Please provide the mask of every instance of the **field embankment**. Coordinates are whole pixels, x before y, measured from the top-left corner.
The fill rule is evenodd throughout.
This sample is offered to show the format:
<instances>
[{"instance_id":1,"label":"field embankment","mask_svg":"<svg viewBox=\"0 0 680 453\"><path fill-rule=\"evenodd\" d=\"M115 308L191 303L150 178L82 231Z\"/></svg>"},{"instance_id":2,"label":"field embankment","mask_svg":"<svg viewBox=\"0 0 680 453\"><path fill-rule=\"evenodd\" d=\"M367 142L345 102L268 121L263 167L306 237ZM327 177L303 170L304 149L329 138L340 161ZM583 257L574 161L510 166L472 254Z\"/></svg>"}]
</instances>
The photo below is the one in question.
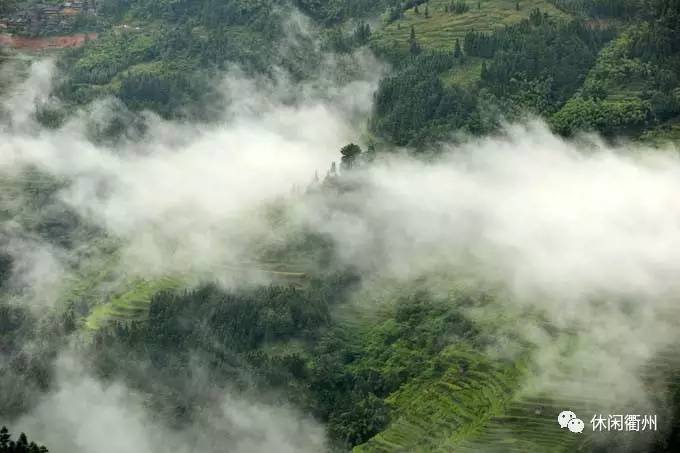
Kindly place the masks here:
<instances>
[{"instance_id":1,"label":"field embankment","mask_svg":"<svg viewBox=\"0 0 680 453\"><path fill-rule=\"evenodd\" d=\"M0 47L6 47L23 50L34 51L53 49L59 49L79 47L89 40L96 39L99 34L94 33L83 33L61 36L39 37L25 37L6 34L0 34Z\"/></svg>"}]
</instances>

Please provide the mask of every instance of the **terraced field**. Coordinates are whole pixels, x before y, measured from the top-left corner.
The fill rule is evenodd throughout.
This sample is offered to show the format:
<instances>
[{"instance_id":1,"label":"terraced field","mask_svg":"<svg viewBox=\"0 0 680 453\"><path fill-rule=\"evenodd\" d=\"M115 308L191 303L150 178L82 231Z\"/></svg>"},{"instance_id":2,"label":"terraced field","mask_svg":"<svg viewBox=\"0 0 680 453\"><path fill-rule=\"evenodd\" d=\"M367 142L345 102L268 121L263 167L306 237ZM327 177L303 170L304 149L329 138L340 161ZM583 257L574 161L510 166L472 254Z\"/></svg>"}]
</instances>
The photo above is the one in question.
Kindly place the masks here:
<instances>
[{"instance_id":1,"label":"terraced field","mask_svg":"<svg viewBox=\"0 0 680 453\"><path fill-rule=\"evenodd\" d=\"M85 328L90 331L97 330L108 322L116 320L122 321L139 320L143 319L147 316L150 302L154 294L164 290L176 290L188 286L187 278L178 276L167 276L151 280L139 279L123 284L116 284L115 287L125 288L123 292L104 294L98 294L92 293L107 279L107 270L102 268L97 275L92 275L77 282L73 286L68 297L72 300L85 297L91 299L87 305L96 304L85 320ZM307 282L307 274L300 271L298 267L289 267L280 263L250 263L228 266L224 266L225 273L246 278L265 278L269 283L302 286Z\"/></svg>"},{"instance_id":2,"label":"terraced field","mask_svg":"<svg viewBox=\"0 0 680 453\"><path fill-rule=\"evenodd\" d=\"M571 385L535 385L529 363L531 351L527 348L525 358L512 363L493 360L476 349L457 344L446 349L441 358L449 367L440 374L429 370L391 395L387 401L393 408L393 420L387 429L364 444L355 448L354 452L443 452L542 453L583 451L618 451L625 452L644 451L644 445L655 441L655 433L593 432L590 421L594 414L625 414L626 409L637 410L641 414L659 414L659 430L668 429L670 413L668 402L673 400L671 393L680 390L680 355L675 347L666 348L638 372L654 401L635 403L635 408L618 406L619 402L610 397L607 384L597 372L585 373L574 380L568 370L554 370L550 376L541 375L540 382L567 383ZM562 410L573 410L587 425L581 435L559 428L557 417ZM565 341L579 333L569 330L562 333ZM606 443L605 450L597 449Z\"/></svg>"},{"instance_id":3,"label":"terraced field","mask_svg":"<svg viewBox=\"0 0 680 453\"><path fill-rule=\"evenodd\" d=\"M467 0L470 10L461 14L446 12L444 8L451 4L450 0L431 0L428 4L428 17L425 17L425 5L418 6L419 13L415 13L414 8L406 11L403 18L387 25L373 35L372 44L378 47L408 49L411 25L414 29L418 43L425 49L452 50L456 39L462 39L469 30L491 32L499 28L516 23L528 16L535 7L555 17L569 17L547 0L520 0L518 9L516 0Z\"/></svg>"},{"instance_id":4,"label":"terraced field","mask_svg":"<svg viewBox=\"0 0 680 453\"><path fill-rule=\"evenodd\" d=\"M524 394L513 400L506 412L493 418L487 426L478 434L456 446L455 451L466 452L553 452L592 451L593 447L605 442L615 442L617 451L640 451L646 443L655 441L653 434L640 432L631 433L623 432L608 433L604 432L593 432L590 422L593 414L612 414L619 413L626 408L612 407L612 402L602 398L598 391L589 391L596 387L584 381L578 393L571 392L544 394ZM663 407L670 399L669 391L679 384L680 356L676 348L669 348L661 353L641 370L641 377L661 405L655 409L650 406L647 413L658 413L660 423L667 421L668 414ZM585 422L586 427L582 435L577 435L559 427L556 421L558 413L566 409L574 411Z\"/></svg>"},{"instance_id":5,"label":"terraced field","mask_svg":"<svg viewBox=\"0 0 680 453\"><path fill-rule=\"evenodd\" d=\"M169 290L176 289L182 286L181 280L169 277L166 277L155 280L137 280L126 286L127 290L113 297L108 301L95 307L85 321L85 328L91 331L98 329L110 321L119 320L135 320L144 319L148 314L149 305L153 295L162 290Z\"/></svg>"},{"instance_id":6,"label":"terraced field","mask_svg":"<svg viewBox=\"0 0 680 453\"><path fill-rule=\"evenodd\" d=\"M456 345L442 353L443 357L452 364L442 375L433 378L423 377L408 384L388 398L388 403L396 408L396 417L387 429L353 451L361 452L428 451L436 451L454 443L458 439L464 438L482 428L494 415L502 412L517 385L518 380L523 374L523 366L516 364L503 364L493 363L479 353Z\"/></svg>"},{"instance_id":7,"label":"terraced field","mask_svg":"<svg viewBox=\"0 0 680 453\"><path fill-rule=\"evenodd\" d=\"M582 436L572 433L566 429L561 429L557 423L557 414L566 409L572 410L580 417L593 411L587 407L595 401L589 399L587 405L583 400L583 396L543 395L528 396L524 395L513 400L505 412L492 418L486 426L477 433L456 446L456 451L465 452L516 452L520 453L533 452L563 452L580 451L590 443L585 430ZM589 418L583 422L589 423Z\"/></svg>"}]
</instances>

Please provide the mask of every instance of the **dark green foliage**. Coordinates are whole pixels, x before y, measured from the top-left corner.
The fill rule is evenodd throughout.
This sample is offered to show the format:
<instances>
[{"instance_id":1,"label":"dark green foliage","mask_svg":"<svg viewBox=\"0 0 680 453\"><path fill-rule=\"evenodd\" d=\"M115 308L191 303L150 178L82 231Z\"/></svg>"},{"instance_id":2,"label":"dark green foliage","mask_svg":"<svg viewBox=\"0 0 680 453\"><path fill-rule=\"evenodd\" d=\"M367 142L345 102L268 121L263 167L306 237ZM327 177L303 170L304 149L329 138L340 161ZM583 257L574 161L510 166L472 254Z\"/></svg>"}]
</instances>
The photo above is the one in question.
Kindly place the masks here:
<instances>
[{"instance_id":1,"label":"dark green foliage","mask_svg":"<svg viewBox=\"0 0 680 453\"><path fill-rule=\"evenodd\" d=\"M645 0L551 0L557 7L569 12L600 18L615 17L619 17L629 19L640 12L644 5Z\"/></svg>"},{"instance_id":2,"label":"dark green foliage","mask_svg":"<svg viewBox=\"0 0 680 453\"><path fill-rule=\"evenodd\" d=\"M401 8L399 7L391 7L388 11L388 20L389 22L393 22L403 17L403 12Z\"/></svg>"},{"instance_id":3,"label":"dark green foliage","mask_svg":"<svg viewBox=\"0 0 680 453\"><path fill-rule=\"evenodd\" d=\"M354 165L356 161L362 152L361 148L357 144L351 143L341 148L340 152L342 156L341 161L342 168L345 170L350 170Z\"/></svg>"},{"instance_id":4,"label":"dark green foliage","mask_svg":"<svg viewBox=\"0 0 680 453\"><path fill-rule=\"evenodd\" d=\"M0 14L5 14L14 11L15 6L16 4L16 0L3 0L0 4Z\"/></svg>"},{"instance_id":5,"label":"dark green foliage","mask_svg":"<svg viewBox=\"0 0 680 453\"><path fill-rule=\"evenodd\" d=\"M650 21L640 27L635 35L632 49L634 55L639 57L646 61L663 61L673 58L676 70L678 63L678 58L677 53L680 52L680 0L653 0L653 14Z\"/></svg>"},{"instance_id":6,"label":"dark green foliage","mask_svg":"<svg viewBox=\"0 0 680 453\"><path fill-rule=\"evenodd\" d=\"M365 396L361 396L356 394L352 394L349 408L345 411L338 411L331 416L328 422L329 426L329 430L332 437L339 440L345 445L352 446L360 444L365 442L385 428L388 424L390 420L388 407L383 399L377 397L370 392Z\"/></svg>"},{"instance_id":7,"label":"dark green foliage","mask_svg":"<svg viewBox=\"0 0 680 453\"><path fill-rule=\"evenodd\" d=\"M469 11L470 7L469 6L465 0L454 0L456 1L451 1L451 2L448 7L448 11L451 13L456 14L462 14L468 11Z\"/></svg>"},{"instance_id":8,"label":"dark green foliage","mask_svg":"<svg viewBox=\"0 0 680 453\"><path fill-rule=\"evenodd\" d=\"M600 101L593 99L576 98L571 100L557 113L551 119L555 131L563 135L570 135L577 131L597 131L607 136L620 135L633 135L641 130L649 119L650 111L650 105L641 101L634 100L618 101Z\"/></svg>"},{"instance_id":9,"label":"dark green foliage","mask_svg":"<svg viewBox=\"0 0 680 453\"><path fill-rule=\"evenodd\" d=\"M2 426L0 429L0 453L48 453L48 449L44 446L39 446L33 442L29 442L26 435L22 432L16 442L11 439L11 435L6 427Z\"/></svg>"},{"instance_id":10,"label":"dark green foliage","mask_svg":"<svg viewBox=\"0 0 680 453\"><path fill-rule=\"evenodd\" d=\"M438 355L453 341L465 341L478 335L473 325L453 309L450 303L435 300L427 292L416 292L402 296L380 322L360 333L339 328L330 332L318 342L311 367L310 386L315 402L314 412L323 420L327 421L330 433L347 446L363 443L386 426L390 419L390 408L383 400L415 377L428 373L440 373L447 368L447 364L437 371Z\"/></svg>"},{"instance_id":11,"label":"dark green foliage","mask_svg":"<svg viewBox=\"0 0 680 453\"><path fill-rule=\"evenodd\" d=\"M464 124L467 116L473 107L473 100L462 90L455 88L445 89L438 74L456 64L456 60L451 53L432 53L417 56L409 60L401 70L381 81L379 88L375 96L373 124L373 129L387 137L395 143L402 145L419 141L421 137L433 132L430 128L446 127L451 130Z\"/></svg>"},{"instance_id":12,"label":"dark green foliage","mask_svg":"<svg viewBox=\"0 0 680 453\"><path fill-rule=\"evenodd\" d=\"M12 273L12 269L13 261L10 255L0 252L0 289L1 291L8 282L10 278Z\"/></svg>"},{"instance_id":13,"label":"dark green foliage","mask_svg":"<svg viewBox=\"0 0 680 453\"><path fill-rule=\"evenodd\" d=\"M448 366L436 357L453 341L473 341L479 335L474 326L456 311L460 303L436 300L424 290L404 295L368 329L335 323L328 314L333 307L338 308L348 290L354 288L357 280L352 274L335 274L312 282L309 288L264 287L236 292L225 292L212 285L181 293L162 292L153 297L147 321L115 324L96 334L92 358L101 375L107 377L123 377L133 386L151 394L150 405L179 427L191 421L194 409L209 403L211 397L225 382L245 391L250 388L256 391L274 388L284 390L288 398L326 423L331 440L340 447L347 448L364 442L384 429L390 421L391 409L385 399L410 380L425 373L442 373ZM197 375L205 376L199 388L187 385ZM349 145L345 149L347 155L354 154L355 146Z\"/></svg>"},{"instance_id":14,"label":"dark green foliage","mask_svg":"<svg viewBox=\"0 0 680 453\"><path fill-rule=\"evenodd\" d=\"M464 40L464 48L467 55L487 58L491 58L499 47L498 38L493 35L471 30L466 33Z\"/></svg>"},{"instance_id":15,"label":"dark green foliage","mask_svg":"<svg viewBox=\"0 0 680 453\"><path fill-rule=\"evenodd\" d=\"M414 27L412 25L410 30L409 45L409 51L411 55L418 55L421 51L421 49L417 41Z\"/></svg>"},{"instance_id":16,"label":"dark green foliage","mask_svg":"<svg viewBox=\"0 0 680 453\"><path fill-rule=\"evenodd\" d=\"M255 2L236 0L160 1L111 2L109 15L115 25L125 16L125 26L113 26L82 48L70 50L60 62L60 66L68 76L57 90L62 98L75 103L86 103L106 93L117 96L134 109L151 109L166 117L189 116L207 120L212 117L210 108L221 99L212 88L211 78L230 63L238 63L245 71L264 73L277 66L288 69L295 78L306 76L314 66L314 53L305 51L305 59L299 58L294 54L308 43L302 37L290 52L279 52L276 44L286 37L283 28L286 10L275 7L273 0L264 0ZM358 37L366 40L365 26Z\"/></svg>"},{"instance_id":17,"label":"dark green foliage","mask_svg":"<svg viewBox=\"0 0 680 453\"><path fill-rule=\"evenodd\" d=\"M348 53L356 49L361 46L365 45L369 42L371 35L371 30L370 25L362 21L359 21L351 34L346 34L342 27L338 26L328 30L325 34L324 48L331 51L341 53Z\"/></svg>"},{"instance_id":18,"label":"dark green foliage","mask_svg":"<svg viewBox=\"0 0 680 453\"><path fill-rule=\"evenodd\" d=\"M495 126L495 121L488 121L488 103L496 104L501 112L510 118L521 115L525 111L547 115L559 109L582 85L588 71L595 62L598 51L612 36L612 32L588 28L578 21L564 23L553 20L535 9L529 19L492 34L468 31L463 44L466 57L480 57L485 59L481 66L481 79L477 86L461 88L455 86L445 87L440 78L441 74L463 63L460 42L453 44L453 51L448 54L433 53L405 59L398 67L397 71L382 81L376 94L373 118L371 124L373 130L399 145L416 145L442 138L461 128L474 133L483 133ZM415 32L412 28L411 43L417 43Z\"/></svg>"},{"instance_id":19,"label":"dark green foliage","mask_svg":"<svg viewBox=\"0 0 680 453\"><path fill-rule=\"evenodd\" d=\"M294 0L294 4L304 12L320 22L327 25L334 25L350 18L363 18L372 16L385 10L386 6L392 5L392 8L401 12L400 3L393 0Z\"/></svg>"},{"instance_id":20,"label":"dark green foliage","mask_svg":"<svg viewBox=\"0 0 680 453\"><path fill-rule=\"evenodd\" d=\"M680 14L677 8L680 4L663 0L653 0L647 13L650 17L631 26L601 53L597 64L590 74L580 95L571 100L551 118L551 123L557 132L569 135L581 129L596 131L608 136L622 135L637 136L645 129L672 119L680 113L680 60L678 56L680 49Z\"/></svg>"},{"instance_id":21,"label":"dark green foliage","mask_svg":"<svg viewBox=\"0 0 680 453\"><path fill-rule=\"evenodd\" d=\"M460 44L459 39L456 39L454 47L454 56L455 58L459 58L463 56L462 50Z\"/></svg>"},{"instance_id":22,"label":"dark green foliage","mask_svg":"<svg viewBox=\"0 0 680 453\"><path fill-rule=\"evenodd\" d=\"M612 37L610 33L590 29L577 21L565 24L543 19L541 13L533 13L531 21L525 21L489 37L477 36L466 51L468 55L493 56L481 84L497 96L502 97L516 94L523 89L523 84L508 83L514 80L550 80L548 103L553 109L565 102L582 84L590 67L595 63L598 50Z\"/></svg>"},{"instance_id":23,"label":"dark green foliage","mask_svg":"<svg viewBox=\"0 0 680 453\"><path fill-rule=\"evenodd\" d=\"M173 353L195 349L206 351L231 351L242 352L254 349L267 342L283 340L293 337L303 337L328 322L328 301L292 287L265 287L237 294L221 292L216 286L211 285L179 294L172 292L162 292L154 296L150 304L148 321L142 324L121 325L100 332L98 341L105 343L111 335L127 341L142 342L155 351L173 350Z\"/></svg>"},{"instance_id":24,"label":"dark green foliage","mask_svg":"<svg viewBox=\"0 0 680 453\"><path fill-rule=\"evenodd\" d=\"M180 424L190 423L193 409L209 402L211 393L227 383L241 390L253 387L264 389L279 388L287 393L293 401L299 401L304 393L297 380L307 376L306 361L297 350L283 347L291 340L308 349L329 322L329 311L354 284L355 278L349 273L312 281L307 289L272 286L227 293L212 285L181 293L161 292L152 297L148 320L141 322L115 323L97 332L91 357L101 376L106 378L121 377L127 379L130 384L154 395L153 405L172 422ZM198 387L189 386L196 371L190 363L200 363L207 382ZM181 413L177 413L176 407L183 407Z\"/></svg>"},{"instance_id":25,"label":"dark green foliage","mask_svg":"<svg viewBox=\"0 0 680 453\"><path fill-rule=\"evenodd\" d=\"M68 186L66 182L50 176L32 168L28 168L17 179L12 196L22 200L21 211L13 214L25 230L36 234L49 243L60 247L71 248L80 242L96 234L97 228L86 222L60 198L60 192Z\"/></svg>"},{"instance_id":26,"label":"dark green foliage","mask_svg":"<svg viewBox=\"0 0 680 453\"><path fill-rule=\"evenodd\" d=\"M63 343L63 336L73 331L66 328L65 318L49 313L42 322L24 306L10 304L0 301L0 413L7 417L13 417L21 414L31 408L40 394L48 389L52 380L53 370L52 364L58 349Z\"/></svg>"},{"instance_id":27,"label":"dark green foliage","mask_svg":"<svg viewBox=\"0 0 680 453\"><path fill-rule=\"evenodd\" d=\"M358 44L362 45L367 43L370 38L371 34L371 30L369 24L363 22L359 22L356 27L353 35L354 39Z\"/></svg>"}]
</instances>

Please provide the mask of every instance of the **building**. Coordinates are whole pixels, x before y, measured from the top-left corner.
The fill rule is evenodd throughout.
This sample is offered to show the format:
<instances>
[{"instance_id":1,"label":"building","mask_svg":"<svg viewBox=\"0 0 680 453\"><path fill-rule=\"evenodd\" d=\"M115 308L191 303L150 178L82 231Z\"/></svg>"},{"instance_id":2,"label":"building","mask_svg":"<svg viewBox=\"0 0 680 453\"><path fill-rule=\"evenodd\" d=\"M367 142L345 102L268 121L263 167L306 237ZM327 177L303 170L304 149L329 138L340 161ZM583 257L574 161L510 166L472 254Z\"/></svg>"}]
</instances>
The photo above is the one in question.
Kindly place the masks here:
<instances>
[{"instance_id":1,"label":"building","mask_svg":"<svg viewBox=\"0 0 680 453\"><path fill-rule=\"evenodd\" d=\"M25 10L17 11L7 17L0 17L0 31L13 34L26 35L46 35L64 33L68 33L72 31L76 23L77 19L81 14L92 15L96 15L96 4L94 0L71 0L58 5L51 5L41 4L35 5Z\"/></svg>"}]
</instances>

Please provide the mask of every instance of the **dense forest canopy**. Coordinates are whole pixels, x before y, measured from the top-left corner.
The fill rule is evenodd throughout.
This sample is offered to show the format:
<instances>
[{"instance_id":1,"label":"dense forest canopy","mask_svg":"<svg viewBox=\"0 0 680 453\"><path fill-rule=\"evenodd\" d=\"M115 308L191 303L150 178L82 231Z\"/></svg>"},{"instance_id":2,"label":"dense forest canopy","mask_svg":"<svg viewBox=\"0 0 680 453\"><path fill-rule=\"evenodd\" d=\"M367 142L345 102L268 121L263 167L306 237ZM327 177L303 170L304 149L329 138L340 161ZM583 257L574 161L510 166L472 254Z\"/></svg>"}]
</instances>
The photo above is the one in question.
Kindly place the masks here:
<instances>
[{"instance_id":1,"label":"dense forest canopy","mask_svg":"<svg viewBox=\"0 0 680 453\"><path fill-rule=\"evenodd\" d=\"M69 110L104 95L114 95L135 111L150 109L166 117L212 119L221 94L213 83L219 72L235 64L252 74L282 70L299 81L311 77L323 64L323 51L331 50L345 54L366 45L396 67L382 82L375 99L376 107L370 121L370 133L392 144L422 146L459 132L481 135L497 128L501 120L510 120L532 114L546 118L557 132L564 135L593 130L610 136L622 134L654 138L673 125L680 112L677 73L677 5L671 0L566 0L519 2L492 0L465 3L460 12L447 3L344 0L280 2L272 1L141 1L107 0L98 3L97 24L83 25L100 32L99 38L78 49L68 51L59 61L64 75L55 92L61 100L45 107L41 113L42 122L56 128L66 117ZM484 22L486 15L497 11L510 15L502 28ZM300 10L313 20L290 19ZM453 28L454 37L443 41L440 34ZM471 17L459 25L457 17ZM386 37L400 35L398 43ZM388 28L381 30L381 21L387 21Z\"/></svg>"}]
</instances>

